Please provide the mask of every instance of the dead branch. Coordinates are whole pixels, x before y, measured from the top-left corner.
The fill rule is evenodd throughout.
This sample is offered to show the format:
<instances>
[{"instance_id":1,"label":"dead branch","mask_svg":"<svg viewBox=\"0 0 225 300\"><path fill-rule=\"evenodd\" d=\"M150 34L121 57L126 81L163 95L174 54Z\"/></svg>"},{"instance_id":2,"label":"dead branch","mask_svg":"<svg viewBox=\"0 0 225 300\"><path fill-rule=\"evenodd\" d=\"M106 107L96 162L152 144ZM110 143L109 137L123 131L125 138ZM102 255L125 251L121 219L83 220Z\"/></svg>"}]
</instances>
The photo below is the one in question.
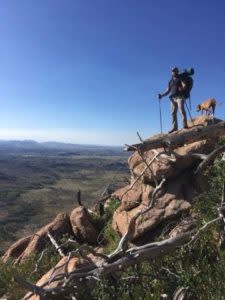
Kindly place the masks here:
<instances>
[{"instance_id":1,"label":"dead branch","mask_svg":"<svg viewBox=\"0 0 225 300\"><path fill-rule=\"evenodd\" d=\"M130 222L127 233L122 237L117 248L112 254L108 256L104 254L102 254L96 253L96 251L90 247L84 245L79 248L75 251L72 251L79 253L82 257L87 258L86 254L82 250L87 250L93 254L94 255L103 259L101 263L101 265L104 263L115 260L115 256L119 258L121 256L121 252L126 252L124 251L128 248L128 244L133 235L135 223L138 217L143 214L150 210L153 206L155 202L156 195L158 191L162 186L165 180L164 178L158 186L157 184L157 186L152 194L152 197L148 207L143 210L138 212L132 219ZM62 279L60 275L60 274L53 276L54 272L52 272L52 274L48 282L48 284L56 280L58 280ZM67 268L69 261L72 257L71 252L65 264L66 266L66 271L64 275L63 273L63 278L67 278L68 276ZM49 233L50 240L56 248L57 250L61 249L53 238ZM67 285L70 279L68 278L64 285ZM92 274L93 275L88 276L88 278L96 277ZM81 273L80 272L85 270L81 269L83 270L79 270L79 274ZM147 167L149 167L150 168L151 167L147 165ZM89 262L91 266L91 262L89 261ZM88 267L88 271L89 269L91 267ZM157 152L157 156L159 155Z\"/></svg>"},{"instance_id":2,"label":"dead branch","mask_svg":"<svg viewBox=\"0 0 225 300\"><path fill-rule=\"evenodd\" d=\"M220 248L224 248L225 234L225 201L225 183L224 181L223 187L221 200L221 204L219 208L218 209L218 213L221 218L220 231L220 238L218 244L218 245Z\"/></svg>"},{"instance_id":3,"label":"dead branch","mask_svg":"<svg viewBox=\"0 0 225 300\"><path fill-rule=\"evenodd\" d=\"M157 192L161 189L166 180L167 179L163 178L158 186L157 185L153 192L151 199L151 203L150 201L148 209L151 209L154 205L156 200L156 196Z\"/></svg>"},{"instance_id":4,"label":"dead branch","mask_svg":"<svg viewBox=\"0 0 225 300\"><path fill-rule=\"evenodd\" d=\"M157 193L162 187L165 181L164 177L158 185L156 180L157 184L149 200L148 206L143 209L138 211L131 219L127 231L121 239L115 251L108 255L96 252L91 246L83 245L74 251L70 252L64 265L66 271L55 275L53 271L48 281L48 282L39 287L24 280L19 280L21 284L33 294L37 294L44 299L51 299L52 294L59 295L68 295L72 291L75 295L79 295L81 289L93 286L103 276L105 276L142 262L170 252L181 246L186 246L196 241L201 232L207 228L212 224L224 219L224 213L219 207L219 217L216 218L210 221L200 228L194 235L192 231L187 232L176 237L169 238L162 241L150 243L145 245L128 249L128 245L134 235L135 227L137 219L154 207L157 200ZM78 254L89 261L88 265L75 270L71 272L68 272L68 265L71 259ZM136 149L146 165L144 172L137 178L125 192L122 197L129 191L145 172L148 168L152 172L151 167L150 167L154 160L166 152L156 153L149 163L147 162L139 147ZM212 160L222 151L220 146L206 157L201 155L200 159L203 159L203 166ZM50 233L48 235L52 243L59 253L61 249ZM96 257L100 259L93 263L88 257L86 251L93 254ZM63 282L56 287L50 288L49 289L48 284L59 281ZM224 202L224 195L225 183L222 198L222 205ZM63 252L61 252L60 256L65 256ZM134 150L134 145L131 146ZM181 298L173 298L176 299L183 299Z\"/></svg>"},{"instance_id":5,"label":"dead branch","mask_svg":"<svg viewBox=\"0 0 225 300\"><path fill-rule=\"evenodd\" d=\"M77 192L77 201L79 206L82 206L81 199L81 193L80 188Z\"/></svg>"},{"instance_id":6,"label":"dead branch","mask_svg":"<svg viewBox=\"0 0 225 300\"><path fill-rule=\"evenodd\" d=\"M137 150L139 154L142 159L142 160L145 164L147 168L152 176L155 186L158 186L158 182L152 170L147 162L145 157L143 153L137 148Z\"/></svg>"},{"instance_id":7,"label":"dead branch","mask_svg":"<svg viewBox=\"0 0 225 300\"><path fill-rule=\"evenodd\" d=\"M69 273L65 272L52 277L50 282L53 282L63 280L64 283L54 288L46 288L49 282L44 284L40 287L30 284L25 281L19 281L23 286L34 294L43 295L44 292L45 294L42 299L49 299L53 293L57 295L67 295L72 290L75 294L79 294L80 290L81 289L90 285L91 286L101 277L124 269L130 266L133 266L142 262L156 257L160 255L164 255L177 248L188 244L196 239L200 233L213 223L216 222L222 218L220 217L209 222L199 229L195 235L190 231L179 236L163 240L164 241L155 242L144 245L131 248L119 253L115 256L109 255L105 257L101 257L101 259L105 259L99 264L89 264L89 265L73 271ZM154 204L154 201L150 202ZM179 299L178 297L173 299Z\"/></svg>"},{"instance_id":8,"label":"dead branch","mask_svg":"<svg viewBox=\"0 0 225 300\"><path fill-rule=\"evenodd\" d=\"M221 201L221 208L225 203L225 183L224 181L223 187Z\"/></svg>"},{"instance_id":9,"label":"dead branch","mask_svg":"<svg viewBox=\"0 0 225 300\"><path fill-rule=\"evenodd\" d=\"M163 293L165 294L161 294L160 296L160 300L165 300L169 299L167 294Z\"/></svg>"},{"instance_id":10,"label":"dead branch","mask_svg":"<svg viewBox=\"0 0 225 300\"><path fill-rule=\"evenodd\" d=\"M163 178L159 185L155 188L152 194L152 196L149 204L145 209L141 210L138 211L135 216L132 217L129 223L127 231L121 239L116 250L108 257L111 259L116 256L121 252L123 252L127 249L129 241L130 241L133 236L135 229L136 220L142 215L148 212L154 205L156 200L156 196L157 192L161 189L165 181Z\"/></svg>"},{"instance_id":11,"label":"dead branch","mask_svg":"<svg viewBox=\"0 0 225 300\"><path fill-rule=\"evenodd\" d=\"M186 155L188 156L186 157L192 157L197 158L201 160L203 160L207 159L208 156L204 154L200 153L190 153Z\"/></svg>"},{"instance_id":12,"label":"dead branch","mask_svg":"<svg viewBox=\"0 0 225 300\"><path fill-rule=\"evenodd\" d=\"M142 159L142 160L145 164L149 171L152 176L153 180L155 184L155 186L158 186L158 182L155 176L154 175L153 171L152 170L148 164L144 155L142 152L142 150L141 152L138 146L136 149L138 153ZM137 133L137 134L141 142L143 142L143 140L138 132Z\"/></svg>"},{"instance_id":13,"label":"dead branch","mask_svg":"<svg viewBox=\"0 0 225 300\"><path fill-rule=\"evenodd\" d=\"M32 292L33 293L28 296L30 297L25 297L22 299L28 299L33 295L38 295L42 297L44 297L46 296L46 291L41 287L31 283L26 280L25 280L21 277L19 275L15 275L14 277L15 281L25 288L26 289ZM44 299L46 298L42 298Z\"/></svg>"},{"instance_id":14,"label":"dead branch","mask_svg":"<svg viewBox=\"0 0 225 300\"><path fill-rule=\"evenodd\" d=\"M225 161L225 151L222 156L222 161Z\"/></svg>"},{"instance_id":15,"label":"dead branch","mask_svg":"<svg viewBox=\"0 0 225 300\"><path fill-rule=\"evenodd\" d=\"M174 277L178 279L180 278L180 277L169 269L164 267L162 267L161 270L165 271L165 272Z\"/></svg>"},{"instance_id":16,"label":"dead branch","mask_svg":"<svg viewBox=\"0 0 225 300\"><path fill-rule=\"evenodd\" d=\"M166 134L158 136L145 140L141 143L132 145L125 148L126 151L134 151L138 147L142 152L153 149L170 147L172 149L182 146L185 144L187 144L206 139L215 138L225 135L225 121L221 121L215 124L204 127L204 126L200 125L193 127L186 131L177 132L169 134Z\"/></svg>"},{"instance_id":17,"label":"dead branch","mask_svg":"<svg viewBox=\"0 0 225 300\"><path fill-rule=\"evenodd\" d=\"M140 135L138 131L137 133L138 137L143 144L144 141Z\"/></svg>"},{"instance_id":18,"label":"dead branch","mask_svg":"<svg viewBox=\"0 0 225 300\"><path fill-rule=\"evenodd\" d=\"M189 288L190 287L180 287L176 289L173 296L173 300L184 300L186 299L186 295Z\"/></svg>"},{"instance_id":19,"label":"dead branch","mask_svg":"<svg viewBox=\"0 0 225 300\"><path fill-rule=\"evenodd\" d=\"M136 247L125 251L123 255L111 262L107 262L98 267L94 263L88 267L81 268L72 272L68 274L65 273L59 274L52 278L51 282L60 280L64 280L64 284L59 286L55 288L45 288L46 297L42 299L47 299L53 292L58 295L69 293L71 289L77 293L79 293L80 289L85 286L91 285L96 282L96 279L123 269L140 263L147 259L153 258L159 255L168 253L176 248L181 246L190 239L191 233L189 232L174 238L170 238L156 243L151 243L144 246L146 247ZM34 288L29 286L25 287L32 292L34 292ZM47 286L45 284L40 287L42 292L44 286Z\"/></svg>"},{"instance_id":20,"label":"dead branch","mask_svg":"<svg viewBox=\"0 0 225 300\"><path fill-rule=\"evenodd\" d=\"M101 204L105 205L104 204L106 200L107 202L107 200L112 197L112 192L110 191L111 189L112 183L109 183L105 188L99 198L99 199L95 201L93 207L93 211L96 211L97 209L101 209ZM113 179L113 183L114 181L116 179ZM101 211L100 214L101 216Z\"/></svg>"},{"instance_id":21,"label":"dead branch","mask_svg":"<svg viewBox=\"0 0 225 300\"><path fill-rule=\"evenodd\" d=\"M206 168L216 157L217 156L222 152L225 150L225 145L224 145L222 146L221 146L217 148L208 155L206 157L199 165L196 171L195 172L196 175L198 175L202 173Z\"/></svg>"},{"instance_id":22,"label":"dead branch","mask_svg":"<svg viewBox=\"0 0 225 300\"><path fill-rule=\"evenodd\" d=\"M84 244L85 245L81 245L78 251L85 251L85 250L92 254L93 256L101 258L105 260L108 260L108 255L107 255L103 253L98 252L92 247L88 245Z\"/></svg>"},{"instance_id":23,"label":"dead branch","mask_svg":"<svg viewBox=\"0 0 225 300\"><path fill-rule=\"evenodd\" d=\"M152 176L155 186L159 185L158 184L158 182L152 170L147 162L145 157L143 153L137 148L137 151L142 159L142 160L145 164L147 168Z\"/></svg>"},{"instance_id":24,"label":"dead branch","mask_svg":"<svg viewBox=\"0 0 225 300\"><path fill-rule=\"evenodd\" d=\"M194 242L196 241L202 231L203 231L208 227L213 224L221 220L223 218L220 216L208 222L204 225L192 236L190 241L185 245L183 246L189 246Z\"/></svg>"},{"instance_id":25,"label":"dead branch","mask_svg":"<svg viewBox=\"0 0 225 300\"><path fill-rule=\"evenodd\" d=\"M161 156L166 159L173 161L177 159L173 156L173 153L171 156L167 154L163 151L164 152L158 152L157 150L153 149L153 150L155 154L152 159L148 162L146 162L146 166L143 170L132 183L124 193L122 194L121 199L131 190L138 181L144 174L146 171L151 165L154 161L154 160L158 160L158 157L162 157Z\"/></svg>"},{"instance_id":26,"label":"dead branch","mask_svg":"<svg viewBox=\"0 0 225 300\"><path fill-rule=\"evenodd\" d=\"M167 152L169 151L165 151L160 153L160 157L161 157L170 161L175 162L176 160L176 158L177 154L175 152L171 151ZM157 153L159 152L155 149L152 149L152 152ZM156 156L156 160L159 161L159 160Z\"/></svg>"},{"instance_id":27,"label":"dead branch","mask_svg":"<svg viewBox=\"0 0 225 300\"><path fill-rule=\"evenodd\" d=\"M131 190L138 181L141 178L148 168L158 156L162 155L161 154L157 152L153 158L152 158L148 164L148 167L146 166L139 176L135 179L126 191L122 194L121 198L123 198L126 193Z\"/></svg>"},{"instance_id":28,"label":"dead branch","mask_svg":"<svg viewBox=\"0 0 225 300\"><path fill-rule=\"evenodd\" d=\"M47 235L49 238L51 242L58 252L61 257L63 257L66 255L62 252L64 251L60 248L63 246L58 245L58 244L54 238L50 233L49 231L47 234Z\"/></svg>"},{"instance_id":29,"label":"dead branch","mask_svg":"<svg viewBox=\"0 0 225 300\"><path fill-rule=\"evenodd\" d=\"M41 254L36 263L35 264L35 268L30 274L30 276L37 272L38 271L38 267L43 257L47 250L48 249L44 249L41 253Z\"/></svg>"}]
</instances>

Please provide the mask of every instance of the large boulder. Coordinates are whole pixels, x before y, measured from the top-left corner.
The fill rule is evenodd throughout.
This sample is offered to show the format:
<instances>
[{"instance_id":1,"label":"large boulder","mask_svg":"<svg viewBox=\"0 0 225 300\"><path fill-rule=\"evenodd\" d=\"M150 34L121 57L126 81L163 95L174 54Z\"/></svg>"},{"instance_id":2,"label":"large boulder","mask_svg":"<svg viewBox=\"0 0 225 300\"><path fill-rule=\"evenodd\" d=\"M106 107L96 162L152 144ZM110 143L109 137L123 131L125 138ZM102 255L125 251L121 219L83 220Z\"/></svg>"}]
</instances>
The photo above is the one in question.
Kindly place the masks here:
<instances>
[{"instance_id":1,"label":"large boulder","mask_svg":"<svg viewBox=\"0 0 225 300\"><path fill-rule=\"evenodd\" d=\"M38 286L45 286L45 288L55 288L62 285L62 280L58 280L50 282L50 279L59 274L63 273L68 272L68 273L85 266L86 265L91 263L86 260L82 259L75 257L74 257L69 260L68 261L68 257L65 256L59 261L55 267L51 269L45 274L40 278L36 284ZM27 293L26 297L30 296L29 300L41 300L40 296L35 295L31 296L33 295L31 293Z\"/></svg>"},{"instance_id":2,"label":"large boulder","mask_svg":"<svg viewBox=\"0 0 225 300\"><path fill-rule=\"evenodd\" d=\"M60 287L62 286L64 282L64 278L62 279L51 281L54 277L60 274L65 273L69 273L87 266L96 265L102 261L102 259L93 255L94 254L88 254L86 258L65 256L52 268L37 281L36 285L40 287L44 287L45 289L49 289L53 288ZM25 297L31 296L28 298L31 300L40 300L42 299L38 296L36 295L32 295L29 291L29 293L27 293ZM97 253L102 253L103 251L102 247L98 247L94 249Z\"/></svg>"},{"instance_id":3,"label":"large boulder","mask_svg":"<svg viewBox=\"0 0 225 300\"><path fill-rule=\"evenodd\" d=\"M154 177L159 180L163 177L170 178L174 178L181 173L186 169L193 166L193 164L199 159L195 156L191 156L191 154L196 153L209 154L214 148L217 142L217 138L213 139L208 139L196 142L174 149L172 155L165 152L165 148L157 148L159 149L145 151L144 155L145 159L148 163L153 159L156 154L156 151L161 154L157 159L155 159L151 165L152 172L147 168L145 163L142 158L136 150L129 158L128 161L129 169L132 170L133 180L140 176L141 176L143 182L148 183L154 183ZM214 124L222 121L218 119L213 119L209 117L205 116L201 116L196 118L189 122L189 127L193 127L199 125L206 126ZM178 132L180 132L187 129L182 129Z\"/></svg>"},{"instance_id":4,"label":"large boulder","mask_svg":"<svg viewBox=\"0 0 225 300\"><path fill-rule=\"evenodd\" d=\"M67 234L72 234L72 232L69 215L65 213L57 214L57 217L50 223L43 227L33 235L20 240L13 244L6 252L3 257L3 261L7 261L10 257L14 259L16 263L23 261L28 258L33 254L41 252L44 248L49 239L48 239L47 235L49 231L53 237L55 237L57 241L62 235Z\"/></svg>"},{"instance_id":5,"label":"large boulder","mask_svg":"<svg viewBox=\"0 0 225 300\"><path fill-rule=\"evenodd\" d=\"M196 226L197 220L197 215L193 213L192 214L185 218L178 221L169 233L169 237L172 238L176 237L185 232L187 232L191 230Z\"/></svg>"},{"instance_id":6,"label":"large boulder","mask_svg":"<svg viewBox=\"0 0 225 300\"><path fill-rule=\"evenodd\" d=\"M16 259L21 256L30 242L32 238L32 235L20 239L10 246L2 258L4 259L2 260L6 262L9 258L11 258Z\"/></svg>"},{"instance_id":7,"label":"large boulder","mask_svg":"<svg viewBox=\"0 0 225 300\"><path fill-rule=\"evenodd\" d=\"M150 240L152 235L153 237L155 231L163 225L165 225L170 222L178 219L181 215L188 214L191 207L190 203L194 194L194 190L190 184L186 180L186 175L175 180L167 182L167 184L160 192L157 196L156 202L153 208L146 213L139 217L136 222L135 227L134 235L132 240L134 241L142 237L147 233ZM122 235L125 234L128 228L129 223L132 217L136 215L138 211L143 210L149 205L149 201L151 200L151 196L154 189L151 185L143 184L141 186L141 201L139 205L135 205L134 209L127 209L127 200L121 199L121 204L115 212L113 218L112 228L117 231ZM131 203L129 203L129 207L132 207Z\"/></svg>"},{"instance_id":8,"label":"large boulder","mask_svg":"<svg viewBox=\"0 0 225 300\"><path fill-rule=\"evenodd\" d=\"M76 238L81 242L92 244L96 244L97 242L98 233L94 226L94 222L91 217L86 208L82 206L79 206L73 210L70 216L70 220L72 227L73 232Z\"/></svg>"},{"instance_id":9,"label":"large boulder","mask_svg":"<svg viewBox=\"0 0 225 300\"><path fill-rule=\"evenodd\" d=\"M142 196L142 187L140 183L139 182L133 186L131 189L129 185L128 185L114 192L112 196L120 200L122 204L121 204L123 207L123 209L128 211L140 205Z\"/></svg>"}]
</instances>

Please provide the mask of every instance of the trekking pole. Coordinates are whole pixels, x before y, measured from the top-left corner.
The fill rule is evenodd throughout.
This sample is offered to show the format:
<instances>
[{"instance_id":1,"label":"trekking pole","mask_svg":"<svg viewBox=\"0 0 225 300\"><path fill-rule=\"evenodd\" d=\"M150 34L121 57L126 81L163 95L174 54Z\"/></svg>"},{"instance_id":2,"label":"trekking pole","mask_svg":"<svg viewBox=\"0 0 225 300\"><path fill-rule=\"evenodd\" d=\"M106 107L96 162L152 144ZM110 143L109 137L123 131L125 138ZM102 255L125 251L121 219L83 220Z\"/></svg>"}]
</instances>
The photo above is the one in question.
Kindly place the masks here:
<instances>
[{"instance_id":1,"label":"trekking pole","mask_svg":"<svg viewBox=\"0 0 225 300\"><path fill-rule=\"evenodd\" d=\"M162 133L162 119L161 106L161 102L159 98L158 102L159 100L159 107L160 121L160 125L161 135Z\"/></svg>"},{"instance_id":2,"label":"trekking pole","mask_svg":"<svg viewBox=\"0 0 225 300\"><path fill-rule=\"evenodd\" d=\"M185 104L190 118L192 123L193 123L194 126L194 122L189 109L187 104L185 100Z\"/></svg>"},{"instance_id":3,"label":"trekking pole","mask_svg":"<svg viewBox=\"0 0 225 300\"><path fill-rule=\"evenodd\" d=\"M190 112L192 110L191 101L191 96L189 96L188 100L189 98L189 104Z\"/></svg>"}]
</instances>

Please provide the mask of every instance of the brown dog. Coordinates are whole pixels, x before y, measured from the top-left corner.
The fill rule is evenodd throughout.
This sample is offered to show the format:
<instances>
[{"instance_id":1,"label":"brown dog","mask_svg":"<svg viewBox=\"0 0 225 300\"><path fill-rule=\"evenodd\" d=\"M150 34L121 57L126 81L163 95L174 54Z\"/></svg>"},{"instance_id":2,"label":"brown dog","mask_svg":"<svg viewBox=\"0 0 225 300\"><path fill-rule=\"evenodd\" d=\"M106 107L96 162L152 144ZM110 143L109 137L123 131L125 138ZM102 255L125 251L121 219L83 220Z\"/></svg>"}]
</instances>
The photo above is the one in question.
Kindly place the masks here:
<instances>
[{"instance_id":1,"label":"brown dog","mask_svg":"<svg viewBox=\"0 0 225 300\"><path fill-rule=\"evenodd\" d=\"M197 112L201 111L202 116L203 114L204 110L207 116L208 115L212 114L212 116L214 116L216 104L217 103L215 99L214 98L210 98L206 100L200 104L197 105L197 110L196 110Z\"/></svg>"}]
</instances>

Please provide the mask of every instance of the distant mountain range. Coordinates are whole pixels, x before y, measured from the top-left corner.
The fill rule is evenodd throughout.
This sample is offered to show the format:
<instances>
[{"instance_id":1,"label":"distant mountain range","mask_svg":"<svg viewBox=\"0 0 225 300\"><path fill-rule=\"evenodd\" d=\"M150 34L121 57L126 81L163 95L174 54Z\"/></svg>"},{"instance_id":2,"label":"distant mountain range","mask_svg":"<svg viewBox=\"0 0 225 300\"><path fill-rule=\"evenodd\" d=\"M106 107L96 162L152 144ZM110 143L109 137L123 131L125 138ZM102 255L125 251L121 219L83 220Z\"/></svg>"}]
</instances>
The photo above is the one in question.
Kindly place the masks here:
<instances>
[{"instance_id":1,"label":"distant mountain range","mask_svg":"<svg viewBox=\"0 0 225 300\"><path fill-rule=\"evenodd\" d=\"M122 147L118 146L110 146L90 145L74 144L70 143L54 142L37 142L33 140L10 140L8 141L4 140L0 140L0 154L5 152L9 153L28 152L59 152L63 155L65 152L65 155L88 155L92 154L101 155L122 155L123 151Z\"/></svg>"}]
</instances>

